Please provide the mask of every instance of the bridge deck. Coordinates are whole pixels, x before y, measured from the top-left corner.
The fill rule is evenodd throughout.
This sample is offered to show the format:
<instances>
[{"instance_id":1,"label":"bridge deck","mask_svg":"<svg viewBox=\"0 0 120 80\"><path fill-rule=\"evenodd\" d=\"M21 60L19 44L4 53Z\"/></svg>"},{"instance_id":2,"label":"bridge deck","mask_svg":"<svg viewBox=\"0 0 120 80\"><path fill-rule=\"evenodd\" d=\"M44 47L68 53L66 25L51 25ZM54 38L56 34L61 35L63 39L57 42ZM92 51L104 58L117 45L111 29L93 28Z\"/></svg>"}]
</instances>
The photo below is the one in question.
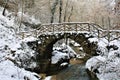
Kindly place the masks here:
<instances>
[{"instance_id":1,"label":"bridge deck","mask_svg":"<svg viewBox=\"0 0 120 80\"><path fill-rule=\"evenodd\" d=\"M105 37L110 40L112 40L120 38L120 30L111 30L107 31L109 30L104 30L102 27L97 24L92 23L78 22L65 22L63 23L57 23L43 24L35 30L28 32L21 32L23 37L27 36L31 36L33 35L37 37L40 35L46 34L50 34L63 33L68 33L77 32L75 33L84 32L88 32L92 34L96 35L96 37L100 38Z\"/></svg>"}]
</instances>

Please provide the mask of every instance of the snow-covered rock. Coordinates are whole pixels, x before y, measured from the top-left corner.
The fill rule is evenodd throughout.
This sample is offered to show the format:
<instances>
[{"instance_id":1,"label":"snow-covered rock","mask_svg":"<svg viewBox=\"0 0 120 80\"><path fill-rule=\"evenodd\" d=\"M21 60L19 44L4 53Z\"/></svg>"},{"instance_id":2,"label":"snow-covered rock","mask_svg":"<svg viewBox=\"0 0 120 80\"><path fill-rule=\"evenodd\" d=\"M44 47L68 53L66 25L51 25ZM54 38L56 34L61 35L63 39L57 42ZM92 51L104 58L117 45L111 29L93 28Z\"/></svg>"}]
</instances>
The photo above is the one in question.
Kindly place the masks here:
<instances>
[{"instance_id":1,"label":"snow-covered rock","mask_svg":"<svg viewBox=\"0 0 120 80\"><path fill-rule=\"evenodd\" d=\"M54 50L52 54L53 55L52 58L52 64L55 64L62 59L70 59L72 57L76 57L74 56L78 54L70 47L71 46L64 44L66 43L64 43L59 46L61 47L53 47L53 51Z\"/></svg>"},{"instance_id":2,"label":"snow-covered rock","mask_svg":"<svg viewBox=\"0 0 120 80\"><path fill-rule=\"evenodd\" d=\"M8 60L6 60L1 62L0 63L0 80L29 80L27 79L32 80L39 80L38 77L35 76L39 76L35 73L34 73L27 71L23 68L21 68L17 67L14 63Z\"/></svg>"},{"instance_id":3,"label":"snow-covered rock","mask_svg":"<svg viewBox=\"0 0 120 80\"><path fill-rule=\"evenodd\" d=\"M33 62L31 58L33 58L35 52L28 47L26 43L27 39L26 40L22 40L16 33L16 31L15 27L17 26L14 22L14 16L13 18L9 18L5 16L4 17L1 13L1 8L0 10L0 80L29 80L27 79L32 80L39 80L38 75L34 73L27 71L24 69L23 68L28 67L32 67L36 66L35 62ZM30 37L29 39L31 39ZM18 67L19 65L20 67ZM20 68L21 66L22 68Z\"/></svg>"},{"instance_id":4,"label":"snow-covered rock","mask_svg":"<svg viewBox=\"0 0 120 80\"><path fill-rule=\"evenodd\" d=\"M66 53L61 52L57 51L53 51L53 53L51 54L53 54L52 58L52 62L50 63L55 64L62 59L69 59L69 55Z\"/></svg>"},{"instance_id":5,"label":"snow-covered rock","mask_svg":"<svg viewBox=\"0 0 120 80\"><path fill-rule=\"evenodd\" d=\"M120 62L120 41L118 40L111 41L109 42L105 39L99 39L98 44L98 50L101 52L97 52L101 55L93 57L87 61L86 65L86 69L87 68L91 71L95 73L99 79L100 80L119 80L120 78L120 66L119 68Z\"/></svg>"}]
</instances>

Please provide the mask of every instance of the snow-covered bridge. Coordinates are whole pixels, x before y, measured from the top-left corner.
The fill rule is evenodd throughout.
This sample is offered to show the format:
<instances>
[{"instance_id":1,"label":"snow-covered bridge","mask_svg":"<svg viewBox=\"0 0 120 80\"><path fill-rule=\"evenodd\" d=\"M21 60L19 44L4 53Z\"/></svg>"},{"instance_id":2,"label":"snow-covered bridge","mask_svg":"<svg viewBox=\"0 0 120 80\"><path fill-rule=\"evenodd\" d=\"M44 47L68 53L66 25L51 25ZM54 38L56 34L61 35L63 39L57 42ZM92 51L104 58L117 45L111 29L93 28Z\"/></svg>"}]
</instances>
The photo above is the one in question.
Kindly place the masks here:
<instances>
[{"instance_id":1,"label":"snow-covered bridge","mask_svg":"<svg viewBox=\"0 0 120 80\"><path fill-rule=\"evenodd\" d=\"M54 44L58 41L65 38L68 39L68 38L71 39L80 44L84 51L87 55L86 54L83 60L85 61L91 57L92 56L96 55L97 43L95 42L90 42L90 40L88 40L93 38L95 37L88 32L84 32L86 31L82 32L67 32L63 33L59 32L57 34L57 32L53 34L45 34L39 35L38 40L39 41L31 42L26 43L33 49L40 54L37 54L36 58L40 65L39 68L42 68L39 70L43 70L41 72L49 71L50 67L47 65L51 63L51 60L53 49ZM44 64L44 69L43 67Z\"/></svg>"},{"instance_id":2,"label":"snow-covered bridge","mask_svg":"<svg viewBox=\"0 0 120 80\"><path fill-rule=\"evenodd\" d=\"M106 30L102 29L102 27L97 24L92 23L70 22L65 22L63 23L57 23L43 24L39 26L36 30L32 31L31 30L31 35L29 32L22 32L25 38L25 36L28 36L25 34L29 33L29 36L31 36L33 35L37 37L41 42L40 44L36 44L40 46L38 48L37 46L37 51L41 52L39 53L41 54L45 54L49 55L46 53L50 53L52 52L53 44L55 44L58 40L66 38L69 38L77 42L82 45L83 48L85 52L91 54L96 53L92 51L95 51L95 48L93 47L93 43L90 43L88 39L92 37L98 38L102 38L103 37L109 39L107 40L112 40L116 39L120 37L120 30ZM42 58L48 57L46 55L42 55Z\"/></svg>"},{"instance_id":3,"label":"snow-covered bridge","mask_svg":"<svg viewBox=\"0 0 120 80\"><path fill-rule=\"evenodd\" d=\"M52 56L53 46L56 42L62 39L67 38L65 39L69 38L80 44L86 54L89 54L85 56L85 60L86 60L91 57L91 56L96 55L97 43L93 42L90 42L90 39L95 38L100 38L105 37L109 39L110 40L111 40L115 39L119 37L120 31L118 30L103 30L99 25L91 23L55 23L57 24L53 23L55 24L48 24L42 25L38 28L37 29L34 33L31 34L34 34L35 32L37 39L38 37L38 41L34 42L29 42L28 45L32 47L31 48L36 50L39 54L38 53L37 57L40 63L46 63L47 66L47 62L49 65L49 60L50 60ZM47 70L44 66L45 70L43 69L42 68L43 72L46 70ZM43 66L42 64L41 68ZM33 45L34 44L36 45Z\"/></svg>"},{"instance_id":4,"label":"snow-covered bridge","mask_svg":"<svg viewBox=\"0 0 120 80\"><path fill-rule=\"evenodd\" d=\"M36 37L40 36L41 35L45 35L49 34L47 35L53 34L51 35L58 33L74 33L72 32L76 33L83 32L88 32L93 35L99 38L100 38L104 37L110 39L108 40L112 40L120 38L120 30L110 30L104 29L99 25L94 23L80 22L65 22L63 23L54 23L46 24L42 24L34 30L32 31L26 32L20 32L20 34L22 33L22 37L24 38L29 36L33 36L32 35Z\"/></svg>"},{"instance_id":5,"label":"snow-covered bridge","mask_svg":"<svg viewBox=\"0 0 120 80\"><path fill-rule=\"evenodd\" d=\"M58 40L66 38L69 38L75 41L80 44L81 44L81 45L86 53L91 55L95 54L95 52L96 48L95 43L90 43L89 38L100 38L104 37L108 39L109 40L111 40L119 38L120 32L120 30L106 30L102 29L102 27L97 24L92 23L70 22L66 22L62 23L55 23L47 24L43 24L34 31L31 32L34 32L28 35L32 36L30 35L35 35L38 39L39 37L39 44L37 44L37 46L36 50L40 53L41 57L41 58L45 59L43 58L50 58L51 56L53 46ZM26 32L23 32L25 37Z\"/></svg>"},{"instance_id":6,"label":"snow-covered bridge","mask_svg":"<svg viewBox=\"0 0 120 80\"><path fill-rule=\"evenodd\" d=\"M38 40L42 42L38 42L40 43L36 45L40 46L39 47L38 46L36 50L41 54L41 58L46 58L50 57L49 58L52 56L47 54L49 53L50 55L52 52L53 45L58 41L65 38L69 38L75 41L80 44L81 44L81 45L86 53L94 55L92 54L95 54L96 47L94 43L90 43L89 38L97 37L100 38L98 37L103 37L103 35L101 33L104 31L99 25L91 23L87 23L73 22L68 22L64 23L60 23L46 24L41 25L38 29L37 27L36 34L37 34L36 36L40 39Z\"/></svg>"}]
</instances>

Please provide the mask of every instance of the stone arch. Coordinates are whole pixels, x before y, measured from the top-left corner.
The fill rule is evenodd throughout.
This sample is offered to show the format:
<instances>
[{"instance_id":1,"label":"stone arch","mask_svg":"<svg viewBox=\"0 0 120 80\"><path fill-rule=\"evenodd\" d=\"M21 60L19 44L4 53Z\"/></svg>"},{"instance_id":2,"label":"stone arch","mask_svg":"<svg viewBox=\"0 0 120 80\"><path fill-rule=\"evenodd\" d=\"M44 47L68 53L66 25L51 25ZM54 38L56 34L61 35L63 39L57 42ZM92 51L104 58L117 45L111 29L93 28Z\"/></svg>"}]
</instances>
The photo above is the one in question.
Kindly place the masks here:
<instances>
[{"instance_id":1,"label":"stone arch","mask_svg":"<svg viewBox=\"0 0 120 80\"><path fill-rule=\"evenodd\" d=\"M67 38L69 38L73 40L81 45L85 53L89 54L89 56L85 56L85 60L84 58L85 61L91 57L92 56L96 54L97 44L93 42L92 44L88 39L91 38L95 37L93 36L89 33L88 32L84 33L79 33L73 32L71 33L63 33L47 34L41 35L38 37L38 41L32 42L28 42L28 45L38 53L36 56L36 60L38 61L36 61L38 65L34 70L34 71L40 73L38 72L42 72L46 73L50 71L51 67L51 60L53 48L53 45L58 41L66 37Z\"/></svg>"},{"instance_id":2,"label":"stone arch","mask_svg":"<svg viewBox=\"0 0 120 80\"><path fill-rule=\"evenodd\" d=\"M90 57L91 56L95 55L96 54L96 50L97 46L96 43L89 43L91 42L87 39L95 37L93 36L89 33L57 33L55 34L50 34L44 35L40 35L39 38L41 42L41 44L38 44L37 50L40 55L39 56L42 60L42 58L45 59L51 58L52 54L52 49L54 44L59 40L65 38L63 37L69 38L73 40L81 45L85 53L89 54L89 56L86 56L86 59Z\"/></svg>"}]
</instances>

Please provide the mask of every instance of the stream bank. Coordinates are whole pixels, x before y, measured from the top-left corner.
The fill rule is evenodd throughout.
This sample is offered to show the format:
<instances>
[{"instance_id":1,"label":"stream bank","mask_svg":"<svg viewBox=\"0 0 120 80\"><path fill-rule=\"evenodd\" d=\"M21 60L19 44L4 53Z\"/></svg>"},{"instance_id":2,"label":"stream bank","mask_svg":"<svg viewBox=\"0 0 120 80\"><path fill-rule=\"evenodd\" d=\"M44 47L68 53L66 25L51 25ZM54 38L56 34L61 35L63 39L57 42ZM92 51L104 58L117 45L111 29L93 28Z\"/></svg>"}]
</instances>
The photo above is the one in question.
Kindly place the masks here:
<instances>
[{"instance_id":1,"label":"stream bank","mask_svg":"<svg viewBox=\"0 0 120 80\"><path fill-rule=\"evenodd\" d=\"M98 80L98 78L92 73L90 71L86 70L85 65L85 63L81 60L74 58L70 60L70 63L68 67L62 70L58 73L56 75L52 75L51 78L49 75L49 79L52 80ZM45 75L43 80L47 80L45 78Z\"/></svg>"}]
</instances>

